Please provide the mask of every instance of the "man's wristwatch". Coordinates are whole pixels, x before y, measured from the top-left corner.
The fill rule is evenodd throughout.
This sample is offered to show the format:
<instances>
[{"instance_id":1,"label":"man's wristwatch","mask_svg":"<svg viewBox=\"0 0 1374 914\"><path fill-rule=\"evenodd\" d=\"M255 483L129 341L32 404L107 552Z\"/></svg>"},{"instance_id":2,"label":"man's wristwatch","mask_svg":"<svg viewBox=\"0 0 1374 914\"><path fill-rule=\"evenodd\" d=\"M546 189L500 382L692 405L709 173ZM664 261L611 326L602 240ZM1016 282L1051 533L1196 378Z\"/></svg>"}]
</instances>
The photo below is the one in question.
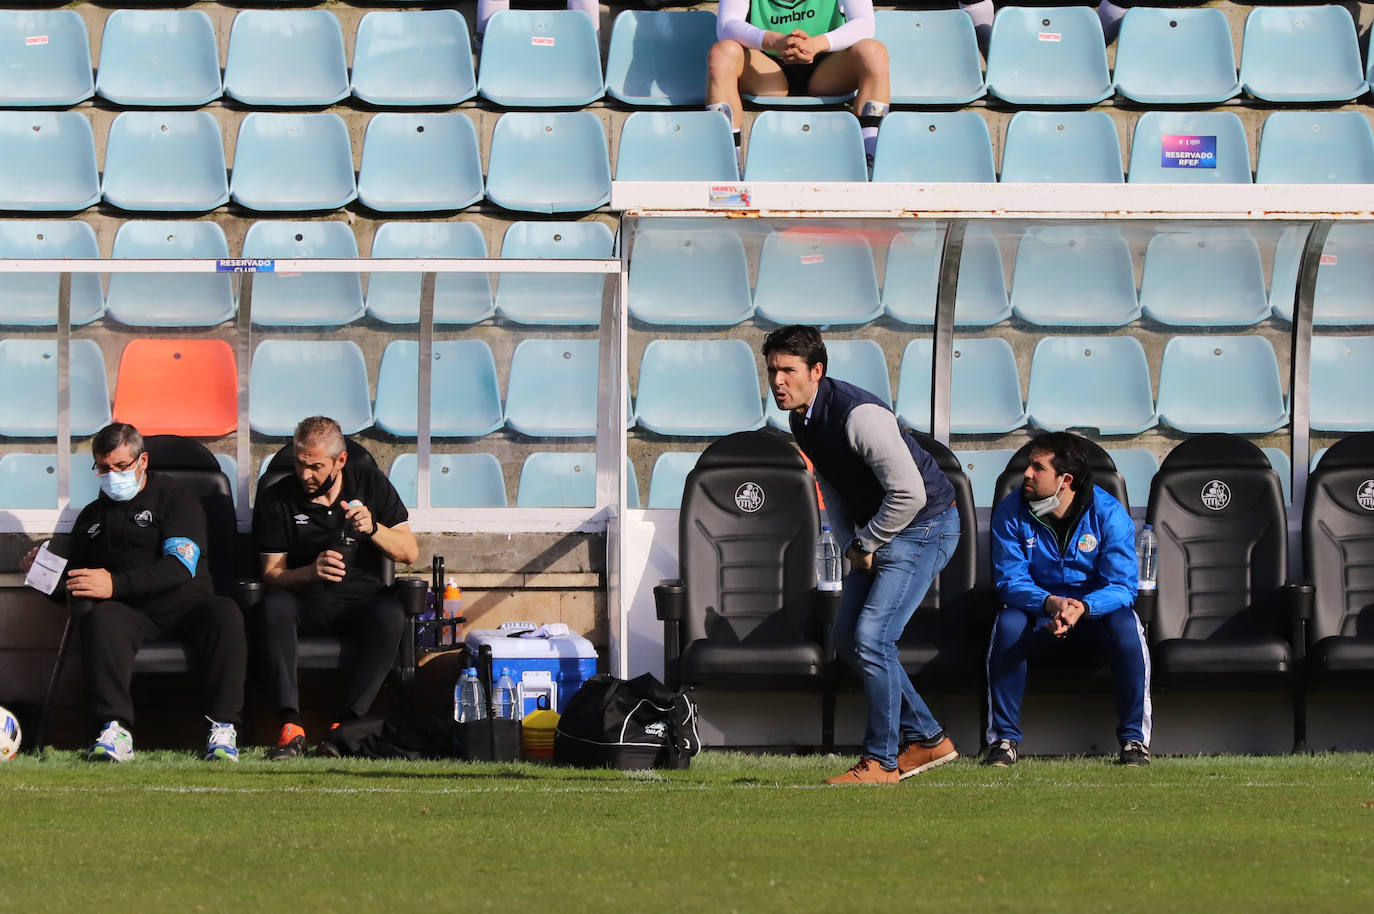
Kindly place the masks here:
<instances>
[{"instance_id":1,"label":"man's wristwatch","mask_svg":"<svg viewBox=\"0 0 1374 914\"><path fill-rule=\"evenodd\" d=\"M846 553L852 549L863 555L867 555L871 554L869 550L864 547L858 537L852 537L850 541L846 544L845 551Z\"/></svg>"}]
</instances>

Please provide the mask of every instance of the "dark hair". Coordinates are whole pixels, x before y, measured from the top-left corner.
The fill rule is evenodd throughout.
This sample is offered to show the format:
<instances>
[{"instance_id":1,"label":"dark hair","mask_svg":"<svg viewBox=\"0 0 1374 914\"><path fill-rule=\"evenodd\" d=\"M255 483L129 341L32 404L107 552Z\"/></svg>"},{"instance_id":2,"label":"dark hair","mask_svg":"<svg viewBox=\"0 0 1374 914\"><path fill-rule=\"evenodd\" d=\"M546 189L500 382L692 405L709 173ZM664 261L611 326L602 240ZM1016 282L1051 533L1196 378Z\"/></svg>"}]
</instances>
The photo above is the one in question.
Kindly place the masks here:
<instances>
[{"instance_id":1,"label":"dark hair","mask_svg":"<svg viewBox=\"0 0 1374 914\"><path fill-rule=\"evenodd\" d=\"M828 367L828 356L825 344L817 328L805 325L790 325L776 329L767 335L760 350L765 358L775 352L796 356L805 360L809 369L819 363L823 368Z\"/></svg>"},{"instance_id":2,"label":"dark hair","mask_svg":"<svg viewBox=\"0 0 1374 914\"><path fill-rule=\"evenodd\" d=\"M1089 452L1086 439L1068 432L1049 432L1036 435L1030 442L1030 451L1044 451L1051 455L1050 463L1057 475L1072 475L1070 489L1076 491L1085 483L1089 482Z\"/></svg>"},{"instance_id":3,"label":"dark hair","mask_svg":"<svg viewBox=\"0 0 1374 914\"><path fill-rule=\"evenodd\" d=\"M115 422L103 428L95 434L91 441L92 454L97 457L108 455L121 446L127 445L135 458L144 453L144 438L135 426L125 423Z\"/></svg>"}]
</instances>

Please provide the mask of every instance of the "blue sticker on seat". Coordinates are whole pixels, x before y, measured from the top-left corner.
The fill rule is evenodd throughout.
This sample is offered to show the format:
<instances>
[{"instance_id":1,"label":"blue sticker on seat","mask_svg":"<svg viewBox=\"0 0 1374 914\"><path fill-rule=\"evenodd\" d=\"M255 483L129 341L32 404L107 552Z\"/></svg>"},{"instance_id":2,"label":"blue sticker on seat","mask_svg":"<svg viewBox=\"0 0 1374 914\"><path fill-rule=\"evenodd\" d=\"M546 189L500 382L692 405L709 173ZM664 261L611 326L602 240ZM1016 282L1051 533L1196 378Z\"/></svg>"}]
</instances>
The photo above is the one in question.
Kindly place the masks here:
<instances>
[{"instance_id":1,"label":"blue sticker on seat","mask_svg":"<svg viewBox=\"0 0 1374 914\"><path fill-rule=\"evenodd\" d=\"M194 577L201 552L200 547L191 540L184 537L172 537L165 540L162 545L162 554L167 555L174 555L188 570L190 574Z\"/></svg>"}]
</instances>

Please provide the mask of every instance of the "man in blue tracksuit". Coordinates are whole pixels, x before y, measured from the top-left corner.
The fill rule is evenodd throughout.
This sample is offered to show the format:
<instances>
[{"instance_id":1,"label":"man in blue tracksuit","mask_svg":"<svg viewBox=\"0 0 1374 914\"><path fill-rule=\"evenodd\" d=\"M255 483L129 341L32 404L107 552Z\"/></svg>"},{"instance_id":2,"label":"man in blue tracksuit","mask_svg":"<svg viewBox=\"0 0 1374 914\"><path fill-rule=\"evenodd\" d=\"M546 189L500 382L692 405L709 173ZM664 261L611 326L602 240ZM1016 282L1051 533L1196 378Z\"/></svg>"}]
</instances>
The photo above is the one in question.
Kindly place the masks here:
<instances>
[{"instance_id":1,"label":"man in blue tracksuit","mask_svg":"<svg viewBox=\"0 0 1374 914\"><path fill-rule=\"evenodd\" d=\"M1148 765L1151 724L1149 689L1150 663L1144 632L1134 611L1137 569L1133 522L1120 502L1092 483L1084 439L1063 432L1042 434L1033 439L1021 490L1007 496L995 509L992 521L992 576L1004 606L995 620L987 660L989 719L987 764L1004 767L1015 763L1021 735L1019 724L1028 657L1056 648L1059 643L1087 645L1107 653L1114 677L1119 723L1120 763L1133 766Z\"/></svg>"}]
</instances>

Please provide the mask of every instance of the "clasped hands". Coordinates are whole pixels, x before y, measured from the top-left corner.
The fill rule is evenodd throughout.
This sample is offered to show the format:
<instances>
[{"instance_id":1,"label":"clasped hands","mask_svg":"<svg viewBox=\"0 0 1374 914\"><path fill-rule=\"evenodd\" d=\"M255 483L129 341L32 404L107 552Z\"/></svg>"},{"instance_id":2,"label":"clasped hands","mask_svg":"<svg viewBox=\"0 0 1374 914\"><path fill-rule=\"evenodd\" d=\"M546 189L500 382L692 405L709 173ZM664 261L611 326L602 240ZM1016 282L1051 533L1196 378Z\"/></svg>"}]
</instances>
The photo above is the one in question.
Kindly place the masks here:
<instances>
[{"instance_id":1,"label":"clasped hands","mask_svg":"<svg viewBox=\"0 0 1374 914\"><path fill-rule=\"evenodd\" d=\"M1045 602L1045 608L1050 617L1045 626L1055 637L1063 638L1086 613L1087 609L1083 603L1075 598L1050 595Z\"/></svg>"},{"instance_id":2,"label":"clasped hands","mask_svg":"<svg viewBox=\"0 0 1374 914\"><path fill-rule=\"evenodd\" d=\"M828 50L828 40L821 36L811 36L798 28L783 37L782 43L774 48L782 62L789 65L813 63L817 54Z\"/></svg>"}]
</instances>

